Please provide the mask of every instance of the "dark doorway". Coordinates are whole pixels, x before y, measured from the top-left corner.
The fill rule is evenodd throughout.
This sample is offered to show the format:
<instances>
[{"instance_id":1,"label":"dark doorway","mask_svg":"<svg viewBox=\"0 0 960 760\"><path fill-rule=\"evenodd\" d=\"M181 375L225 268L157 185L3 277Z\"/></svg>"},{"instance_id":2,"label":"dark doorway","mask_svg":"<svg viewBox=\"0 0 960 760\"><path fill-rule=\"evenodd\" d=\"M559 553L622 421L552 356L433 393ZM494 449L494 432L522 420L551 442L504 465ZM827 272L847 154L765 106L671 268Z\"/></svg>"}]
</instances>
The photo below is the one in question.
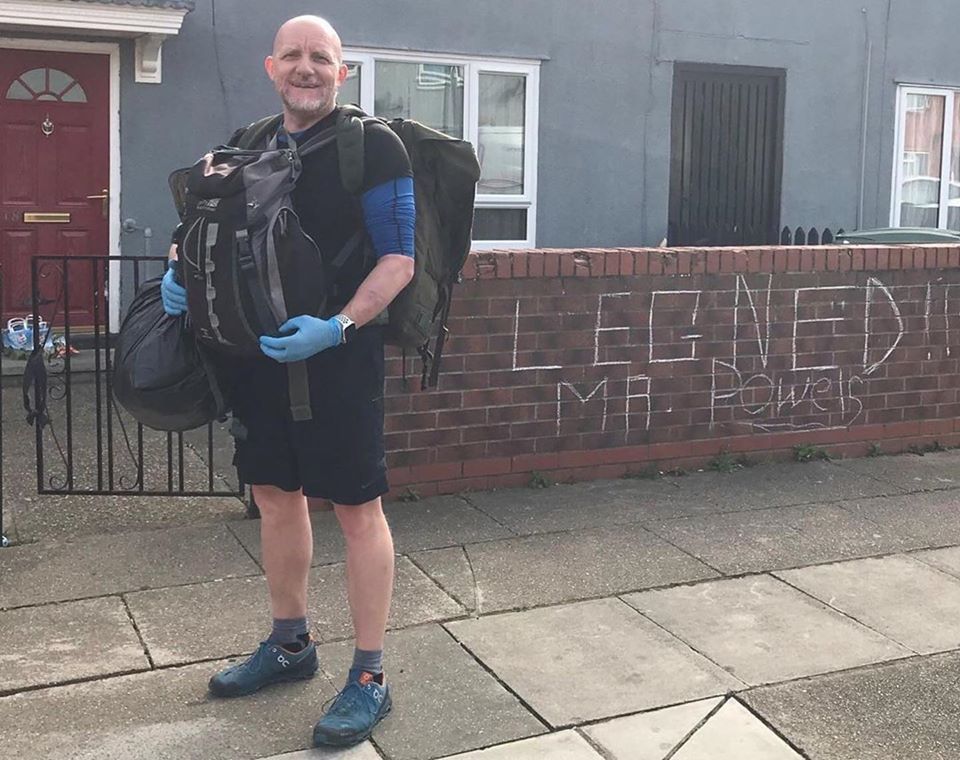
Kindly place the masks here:
<instances>
[{"instance_id":1,"label":"dark doorway","mask_svg":"<svg viewBox=\"0 0 960 760\"><path fill-rule=\"evenodd\" d=\"M669 245L680 246L752 245L775 244L779 241L785 71L780 70L676 63L673 90L671 145L671 175L669 213Z\"/></svg>"}]
</instances>

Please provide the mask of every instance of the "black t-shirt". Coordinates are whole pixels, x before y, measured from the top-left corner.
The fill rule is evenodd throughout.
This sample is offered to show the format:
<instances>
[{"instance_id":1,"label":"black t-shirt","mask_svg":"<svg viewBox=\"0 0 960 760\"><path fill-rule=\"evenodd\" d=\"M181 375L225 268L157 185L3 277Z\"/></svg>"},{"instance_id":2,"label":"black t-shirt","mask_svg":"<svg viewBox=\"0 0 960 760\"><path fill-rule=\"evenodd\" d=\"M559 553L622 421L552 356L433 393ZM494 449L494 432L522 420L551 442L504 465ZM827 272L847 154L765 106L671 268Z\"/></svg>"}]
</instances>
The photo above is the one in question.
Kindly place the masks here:
<instances>
[{"instance_id":1,"label":"black t-shirt","mask_svg":"<svg viewBox=\"0 0 960 760\"><path fill-rule=\"evenodd\" d=\"M352 196L343 187L336 144L332 142L303 158L303 170L293 194L294 208L306 233L314 240L326 261L332 261L364 223L360 196ZM364 125L364 177L362 193L395 178L412 176L410 161L401 140L387 125L371 120ZM347 303L374 263L369 256L353 255L337 276L337 294L328 305L327 311L334 313ZM335 125L339 108L305 131L293 135L298 145L302 145L313 136Z\"/></svg>"}]
</instances>

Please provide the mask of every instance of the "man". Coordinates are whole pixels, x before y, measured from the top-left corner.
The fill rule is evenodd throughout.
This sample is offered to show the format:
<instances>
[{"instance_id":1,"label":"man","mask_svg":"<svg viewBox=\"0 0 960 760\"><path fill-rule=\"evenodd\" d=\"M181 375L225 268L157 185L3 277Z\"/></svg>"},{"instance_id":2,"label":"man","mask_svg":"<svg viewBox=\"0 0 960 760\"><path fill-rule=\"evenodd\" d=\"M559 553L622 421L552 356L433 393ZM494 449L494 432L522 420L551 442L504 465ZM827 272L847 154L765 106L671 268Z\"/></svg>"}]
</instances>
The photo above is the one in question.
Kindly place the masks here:
<instances>
[{"instance_id":1,"label":"man","mask_svg":"<svg viewBox=\"0 0 960 760\"><path fill-rule=\"evenodd\" d=\"M375 263L357 254L339 271L329 319L300 315L281 326L281 337L261 336L262 360L236 361L231 370L240 381L232 399L234 413L247 430L246 439L237 441L235 462L244 481L251 484L261 515L262 559L267 578L273 618L272 632L249 659L212 677L209 691L219 697L245 696L268 684L312 677L318 668L315 643L309 635L306 614L307 579L312 557L312 534L308 509L331 500L347 546L347 589L355 636L355 656L345 686L313 729L315 745L347 746L364 740L391 708L391 695L381 666L384 635L393 586L394 554L391 534L382 510L381 496L388 490L383 441L383 328L370 324L413 277L413 186L409 159L399 139L384 124L372 123L365 126L364 190L360 203L342 189L335 143L307 156L293 198L302 226L326 256L334 257L363 224L377 255ZM347 75L338 34L325 19L302 15L281 25L265 67L283 103L283 125L278 140L289 135L299 144L337 122L337 92ZM303 422L291 420L285 362L307 361L313 420ZM186 309L185 293L169 270L162 286L167 313L180 314Z\"/></svg>"}]
</instances>

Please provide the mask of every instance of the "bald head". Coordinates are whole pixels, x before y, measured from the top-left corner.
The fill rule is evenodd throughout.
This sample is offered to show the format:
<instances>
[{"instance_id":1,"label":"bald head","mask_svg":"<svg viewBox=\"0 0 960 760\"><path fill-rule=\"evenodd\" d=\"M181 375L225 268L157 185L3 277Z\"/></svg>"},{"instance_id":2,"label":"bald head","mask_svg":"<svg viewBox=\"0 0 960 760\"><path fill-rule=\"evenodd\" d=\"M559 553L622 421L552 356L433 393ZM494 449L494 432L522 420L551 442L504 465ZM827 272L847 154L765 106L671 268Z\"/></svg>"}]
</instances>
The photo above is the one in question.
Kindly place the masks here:
<instances>
[{"instance_id":1,"label":"bald head","mask_svg":"<svg viewBox=\"0 0 960 760\"><path fill-rule=\"evenodd\" d=\"M342 45L340 37L332 25L324 18L313 15L302 15L290 19L280 26L275 36L273 47L273 55L277 56L279 51L285 46L296 43L304 39L323 39L330 43L337 54L337 62L342 62Z\"/></svg>"},{"instance_id":2,"label":"bald head","mask_svg":"<svg viewBox=\"0 0 960 760\"><path fill-rule=\"evenodd\" d=\"M284 104L285 126L293 132L309 127L334 110L337 92L349 73L344 63L340 37L329 22L317 16L305 15L293 18L283 24L277 32L272 54L265 59L266 70Z\"/></svg>"}]
</instances>

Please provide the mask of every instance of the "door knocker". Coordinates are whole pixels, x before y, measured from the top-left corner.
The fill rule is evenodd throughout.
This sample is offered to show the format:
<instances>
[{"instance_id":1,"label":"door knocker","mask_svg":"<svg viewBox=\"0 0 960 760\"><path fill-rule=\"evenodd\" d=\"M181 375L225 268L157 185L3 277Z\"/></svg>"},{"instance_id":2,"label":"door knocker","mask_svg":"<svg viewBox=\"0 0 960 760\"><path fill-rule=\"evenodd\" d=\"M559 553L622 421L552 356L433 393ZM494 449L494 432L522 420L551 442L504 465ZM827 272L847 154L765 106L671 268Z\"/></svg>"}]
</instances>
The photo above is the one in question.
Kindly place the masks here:
<instances>
[{"instance_id":1,"label":"door knocker","mask_svg":"<svg viewBox=\"0 0 960 760\"><path fill-rule=\"evenodd\" d=\"M48 114L47 114L44 121L41 126L41 130L44 136L50 136L54 131L54 125L51 121Z\"/></svg>"}]
</instances>

